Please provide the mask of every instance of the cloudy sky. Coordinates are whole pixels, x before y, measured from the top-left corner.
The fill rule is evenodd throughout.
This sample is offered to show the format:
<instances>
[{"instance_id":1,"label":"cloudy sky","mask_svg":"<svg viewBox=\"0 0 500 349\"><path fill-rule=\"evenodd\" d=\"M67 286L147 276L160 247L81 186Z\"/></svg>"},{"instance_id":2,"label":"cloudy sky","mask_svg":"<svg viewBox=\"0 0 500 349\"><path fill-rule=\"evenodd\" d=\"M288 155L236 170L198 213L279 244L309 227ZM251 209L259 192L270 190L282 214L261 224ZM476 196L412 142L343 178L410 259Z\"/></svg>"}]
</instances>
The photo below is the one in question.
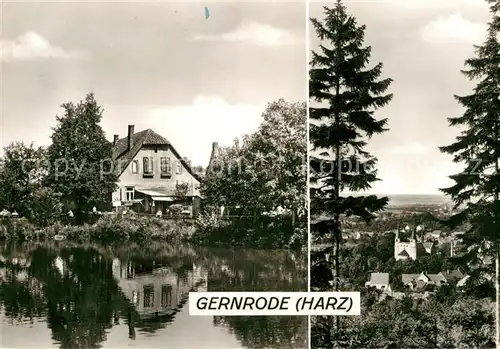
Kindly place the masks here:
<instances>
[{"instance_id":1,"label":"cloudy sky","mask_svg":"<svg viewBox=\"0 0 500 349\"><path fill-rule=\"evenodd\" d=\"M450 144L458 134L460 129L449 127L446 118L461 115L462 109L453 98L454 94L468 94L474 85L460 74L465 59L473 55L473 43L481 44L485 37L486 23L489 19L488 8L484 0L404 0L382 1L351 1L344 1L349 12L357 18L359 24L366 24L366 44L372 45L372 63L383 62L384 66L383 75L395 80L389 92L394 93L393 103L378 112L378 118L388 117L390 131L371 140L369 149L379 158L379 175L384 180L373 185L373 193L438 193L438 189L453 184L446 176L461 170L448 155L440 153L437 146ZM310 5L310 17L323 18L323 3L315 2ZM319 43L311 29L311 49L315 49Z\"/></svg>"},{"instance_id":2,"label":"cloudy sky","mask_svg":"<svg viewBox=\"0 0 500 349\"><path fill-rule=\"evenodd\" d=\"M94 92L98 101L105 109L102 125L109 140L115 133L126 137L128 124L134 124L137 132L150 127L170 140L181 154L191 159L194 164L207 165L213 140L227 145L238 135L256 130L260 122L260 116L267 103L281 97L291 101L306 100L305 4L299 2L293 3L188 3L92 2L3 3L1 47L1 95L0 144L2 148L11 142L17 140L43 145L50 143L51 127L55 126L55 115L61 113L60 105L64 102L82 100L88 92ZM210 17L205 19L205 5L210 9Z\"/></svg>"}]
</instances>

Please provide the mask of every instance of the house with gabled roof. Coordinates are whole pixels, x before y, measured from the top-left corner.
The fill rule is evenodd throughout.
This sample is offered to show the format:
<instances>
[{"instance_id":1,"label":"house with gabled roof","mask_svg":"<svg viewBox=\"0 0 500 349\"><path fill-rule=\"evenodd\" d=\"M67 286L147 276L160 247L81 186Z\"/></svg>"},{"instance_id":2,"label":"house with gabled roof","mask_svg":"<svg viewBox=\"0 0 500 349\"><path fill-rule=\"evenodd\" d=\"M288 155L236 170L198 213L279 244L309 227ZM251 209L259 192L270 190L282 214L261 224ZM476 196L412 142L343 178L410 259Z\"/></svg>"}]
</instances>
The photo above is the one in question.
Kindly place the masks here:
<instances>
[{"instance_id":1,"label":"house with gabled roof","mask_svg":"<svg viewBox=\"0 0 500 349\"><path fill-rule=\"evenodd\" d=\"M456 282L462 279L465 275L460 269L457 269L453 270L449 270L441 272L441 274L445 277L448 282Z\"/></svg>"},{"instance_id":2,"label":"house with gabled roof","mask_svg":"<svg viewBox=\"0 0 500 349\"><path fill-rule=\"evenodd\" d=\"M448 283L448 281L442 271L437 274L426 274L429 280L428 283L438 286Z\"/></svg>"},{"instance_id":3,"label":"house with gabled roof","mask_svg":"<svg viewBox=\"0 0 500 349\"><path fill-rule=\"evenodd\" d=\"M423 290L429 285L433 285L438 287L449 282L452 278L449 272L441 272L437 274L430 274L423 272L419 274L402 274L401 276L403 285L408 287L414 291Z\"/></svg>"},{"instance_id":4,"label":"house with gabled roof","mask_svg":"<svg viewBox=\"0 0 500 349\"><path fill-rule=\"evenodd\" d=\"M133 263L114 258L112 262L112 274L123 294L135 308L141 319L156 318L164 316L173 315L181 309L190 292L197 291L205 291L207 282L208 271L200 267L193 264L192 269L187 272L187 278L182 278L169 267L156 267L150 272L143 272L137 271Z\"/></svg>"},{"instance_id":5,"label":"house with gabled roof","mask_svg":"<svg viewBox=\"0 0 500 349\"><path fill-rule=\"evenodd\" d=\"M136 133L134 131L134 125L129 125L127 137L120 138L115 134L113 142L113 159L115 163L115 170L118 176L118 187L112 194L111 200L114 208L127 207L137 212L166 214L172 204L181 205L185 213L195 214L199 211L200 199L200 194L199 190L201 179L192 169L188 160L182 157L169 141L151 129L147 129Z\"/></svg>"},{"instance_id":6,"label":"house with gabled roof","mask_svg":"<svg viewBox=\"0 0 500 349\"><path fill-rule=\"evenodd\" d=\"M391 288L389 280L389 274L387 273L371 273L370 276L370 280L365 283L366 288L367 287L374 287L380 290L390 292Z\"/></svg>"},{"instance_id":7,"label":"house with gabled roof","mask_svg":"<svg viewBox=\"0 0 500 349\"><path fill-rule=\"evenodd\" d=\"M401 276L403 285L407 286L411 286L413 282L415 282L419 279L421 275L419 274L402 274Z\"/></svg>"}]
</instances>

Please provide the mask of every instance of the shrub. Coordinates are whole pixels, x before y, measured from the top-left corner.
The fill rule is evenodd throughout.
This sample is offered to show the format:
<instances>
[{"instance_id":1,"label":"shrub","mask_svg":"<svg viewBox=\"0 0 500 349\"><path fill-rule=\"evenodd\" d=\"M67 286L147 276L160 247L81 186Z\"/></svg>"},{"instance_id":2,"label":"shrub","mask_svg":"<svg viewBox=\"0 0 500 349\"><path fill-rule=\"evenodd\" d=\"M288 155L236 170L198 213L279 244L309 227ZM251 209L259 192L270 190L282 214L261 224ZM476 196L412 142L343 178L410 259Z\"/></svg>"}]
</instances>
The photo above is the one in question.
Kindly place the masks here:
<instances>
[{"instance_id":1,"label":"shrub","mask_svg":"<svg viewBox=\"0 0 500 349\"><path fill-rule=\"evenodd\" d=\"M19 240L32 239L36 234L36 230L34 226L25 219L21 218L14 219L10 218L0 219L2 238L12 240Z\"/></svg>"},{"instance_id":2,"label":"shrub","mask_svg":"<svg viewBox=\"0 0 500 349\"><path fill-rule=\"evenodd\" d=\"M170 210L171 215L177 216L181 215L183 210L183 206L179 204L174 204L169 207L169 212Z\"/></svg>"},{"instance_id":3,"label":"shrub","mask_svg":"<svg viewBox=\"0 0 500 349\"><path fill-rule=\"evenodd\" d=\"M27 221L22 219L17 220L7 219L0 223L0 237L9 240L43 240L52 239L57 235L61 235L70 240L80 242L94 241L106 244L111 244L128 240L143 244L153 240L161 240L175 242L185 240L193 233L193 226L181 221L166 220L161 218L147 216L129 215L102 215L94 224L70 225L57 222L44 228L38 229L33 225Z\"/></svg>"},{"instance_id":4,"label":"shrub","mask_svg":"<svg viewBox=\"0 0 500 349\"><path fill-rule=\"evenodd\" d=\"M210 244L217 245L221 242L221 239L224 239L221 235L228 232L226 230L231 226L230 222L226 221L218 214L214 211L210 210L211 211L206 211L199 215L195 221L195 230L190 239L190 241L197 244L202 245Z\"/></svg>"},{"instance_id":5,"label":"shrub","mask_svg":"<svg viewBox=\"0 0 500 349\"><path fill-rule=\"evenodd\" d=\"M296 227L292 226L291 218L282 216L276 217L268 217L264 216L257 219L251 218L236 219L232 221L225 220L218 214L214 211L206 211L199 216L195 223L196 230L190 239L191 242L198 245L222 246L257 248L287 248L298 249L307 245L307 229L305 225Z\"/></svg>"},{"instance_id":6,"label":"shrub","mask_svg":"<svg viewBox=\"0 0 500 349\"><path fill-rule=\"evenodd\" d=\"M303 248L303 247L308 245L308 230L306 225L302 225L304 226L297 227L295 228L293 233L289 240L289 242L288 247L292 249L298 249Z\"/></svg>"},{"instance_id":7,"label":"shrub","mask_svg":"<svg viewBox=\"0 0 500 349\"><path fill-rule=\"evenodd\" d=\"M43 187L38 190L32 193L29 220L33 223L39 226L47 226L54 223L62 214L62 205L60 201L60 195L56 193L51 189L46 187Z\"/></svg>"}]
</instances>

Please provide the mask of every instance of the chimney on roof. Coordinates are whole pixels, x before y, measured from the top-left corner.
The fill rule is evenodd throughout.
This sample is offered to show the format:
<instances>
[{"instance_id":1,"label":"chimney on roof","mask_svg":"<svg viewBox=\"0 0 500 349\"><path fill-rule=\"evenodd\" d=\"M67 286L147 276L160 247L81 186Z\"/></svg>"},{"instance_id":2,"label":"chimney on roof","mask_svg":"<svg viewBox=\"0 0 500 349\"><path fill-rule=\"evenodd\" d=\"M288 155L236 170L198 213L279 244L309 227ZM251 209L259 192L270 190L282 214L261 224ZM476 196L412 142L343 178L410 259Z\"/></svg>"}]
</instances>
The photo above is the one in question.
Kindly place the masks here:
<instances>
[{"instance_id":1,"label":"chimney on roof","mask_svg":"<svg viewBox=\"0 0 500 349\"><path fill-rule=\"evenodd\" d=\"M128 125L128 149L130 150L132 148L133 144L132 140L132 136L134 133L134 125Z\"/></svg>"},{"instance_id":2,"label":"chimney on roof","mask_svg":"<svg viewBox=\"0 0 500 349\"><path fill-rule=\"evenodd\" d=\"M218 151L218 149L219 147L217 142L213 142L212 147L212 153L215 155Z\"/></svg>"},{"instance_id":3,"label":"chimney on roof","mask_svg":"<svg viewBox=\"0 0 500 349\"><path fill-rule=\"evenodd\" d=\"M114 137L113 141L113 145L117 145L116 144L119 138L119 135L115 134Z\"/></svg>"}]
</instances>

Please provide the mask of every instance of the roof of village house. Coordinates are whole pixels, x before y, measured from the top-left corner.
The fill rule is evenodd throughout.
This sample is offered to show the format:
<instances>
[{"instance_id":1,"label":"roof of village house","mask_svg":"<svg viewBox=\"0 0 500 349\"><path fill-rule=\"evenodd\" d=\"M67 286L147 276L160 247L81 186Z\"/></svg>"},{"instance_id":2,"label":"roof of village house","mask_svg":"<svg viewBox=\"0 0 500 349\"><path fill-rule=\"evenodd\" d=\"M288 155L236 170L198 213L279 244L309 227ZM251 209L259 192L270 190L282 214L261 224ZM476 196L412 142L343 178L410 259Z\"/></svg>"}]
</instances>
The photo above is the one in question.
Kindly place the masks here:
<instances>
[{"instance_id":1,"label":"roof of village house","mask_svg":"<svg viewBox=\"0 0 500 349\"><path fill-rule=\"evenodd\" d=\"M388 285L389 283L389 274L387 273L371 273L370 284L373 285Z\"/></svg>"},{"instance_id":2,"label":"roof of village house","mask_svg":"<svg viewBox=\"0 0 500 349\"><path fill-rule=\"evenodd\" d=\"M419 275L420 280L421 279L425 279L425 283L426 282L430 280L428 276L425 272L421 272Z\"/></svg>"},{"instance_id":3,"label":"roof of village house","mask_svg":"<svg viewBox=\"0 0 500 349\"><path fill-rule=\"evenodd\" d=\"M132 134L132 145L131 149L128 149L128 137L120 138L113 147L113 160L123 159L125 162L116 168L121 170L119 174L123 173L129 164L135 157L140 150L145 145L168 145L176 157L180 160L183 165L192 176L199 181L202 179L192 170L190 165L184 160L169 141L151 129L148 129Z\"/></svg>"},{"instance_id":4,"label":"roof of village house","mask_svg":"<svg viewBox=\"0 0 500 349\"><path fill-rule=\"evenodd\" d=\"M414 281L418 280L420 274L402 274L402 281L405 285Z\"/></svg>"},{"instance_id":5,"label":"roof of village house","mask_svg":"<svg viewBox=\"0 0 500 349\"><path fill-rule=\"evenodd\" d=\"M402 250L399 254L398 252L398 256L410 257L409 256L409 255L407 251L406 250Z\"/></svg>"},{"instance_id":6,"label":"roof of village house","mask_svg":"<svg viewBox=\"0 0 500 349\"><path fill-rule=\"evenodd\" d=\"M458 269L454 269L456 270L448 271L450 270L441 272L446 279L449 280L455 280L460 279L464 277L464 274Z\"/></svg>"},{"instance_id":7,"label":"roof of village house","mask_svg":"<svg viewBox=\"0 0 500 349\"><path fill-rule=\"evenodd\" d=\"M427 284L427 282L423 280L417 280L415 281L414 282L414 289L424 289Z\"/></svg>"},{"instance_id":8,"label":"roof of village house","mask_svg":"<svg viewBox=\"0 0 500 349\"><path fill-rule=\"evenodd\" d=\"M440 282L445 282L447 281L444 275L442 274L426 274L430 281L430 282L434 283L438 285L442 283Z\"/></svg>"}]
</instances>

